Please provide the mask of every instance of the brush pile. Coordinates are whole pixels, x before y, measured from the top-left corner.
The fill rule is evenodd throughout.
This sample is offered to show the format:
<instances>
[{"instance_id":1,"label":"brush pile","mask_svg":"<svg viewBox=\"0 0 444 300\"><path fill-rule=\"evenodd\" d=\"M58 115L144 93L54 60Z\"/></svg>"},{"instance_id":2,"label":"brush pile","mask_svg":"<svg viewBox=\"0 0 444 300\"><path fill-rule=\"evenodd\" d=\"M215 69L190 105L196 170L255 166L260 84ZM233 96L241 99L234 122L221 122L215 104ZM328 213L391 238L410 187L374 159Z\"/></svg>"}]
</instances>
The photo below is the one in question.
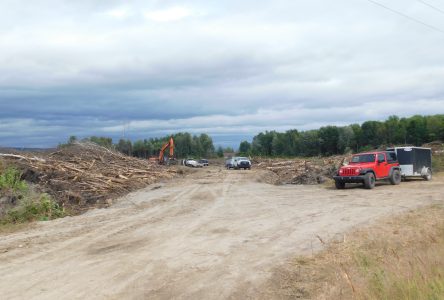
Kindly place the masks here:
<instances>
[{"instance_id":1,"label":"brush pile","mask_svg":"<svg viewBox=\"0 0 444 300\"><path fill-rule=\"evenodd\" d=\"M347 156L333 156L326 158L317 158L295 159L288 160L280 159L254 159L255 167L273 172L277 175L278 180L270 183L281 184L319 184L324 182L328 179L335 175L340 166L346 161Z\"/></svg>"},{"instance_id":2,"label":"brush pile","mask_svg":"<svg viewBox=\"0 0 444 300\"><path fill-rule=\"evenodd\" d=\"M49 193L62 204L76 211L81 211L93 207L101 207L109 205L113 199L163 179L171 178L176 174L176 170L161 166L156 163L127 156L92 143L81 142L55 151L51 153L40 153L36 154L16 153L0 154L0 158L7 165L12 165L22 171L22 179L36 184L45 192Z\"/></svg>"},{"instance_id":3,"label":"brush pile","mask_svg":"<svg viewBox=\"0 0 444 300\"><path fill-rule=\"evenodd\" d=\"M434 141L436 142L431 142L423 145L423 147L431 148L434 155L444 155L444 143L443 143L439 141Z\"/></svg>"}]
</instances>

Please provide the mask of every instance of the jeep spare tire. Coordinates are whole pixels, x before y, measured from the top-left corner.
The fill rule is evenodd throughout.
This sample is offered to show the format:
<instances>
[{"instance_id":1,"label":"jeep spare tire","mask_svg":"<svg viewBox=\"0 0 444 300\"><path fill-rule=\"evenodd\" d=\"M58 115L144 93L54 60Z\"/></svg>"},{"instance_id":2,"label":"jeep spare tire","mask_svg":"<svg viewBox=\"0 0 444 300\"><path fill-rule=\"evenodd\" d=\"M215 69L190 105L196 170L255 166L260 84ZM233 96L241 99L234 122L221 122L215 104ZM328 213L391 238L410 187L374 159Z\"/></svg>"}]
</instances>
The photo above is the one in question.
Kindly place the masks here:
<instances>
[{"instance_id":1,"label":"jeep spare tire","mask_svg":"<svg viewBox=\"0 0 444 300\"><path fill-rule=\"evenodd\" d=\"M364 181L364 187L367 189L373 189L375 186L375 178L373 173L369 172L370 173L365 174Z\"/></svg>"}]
</instances>

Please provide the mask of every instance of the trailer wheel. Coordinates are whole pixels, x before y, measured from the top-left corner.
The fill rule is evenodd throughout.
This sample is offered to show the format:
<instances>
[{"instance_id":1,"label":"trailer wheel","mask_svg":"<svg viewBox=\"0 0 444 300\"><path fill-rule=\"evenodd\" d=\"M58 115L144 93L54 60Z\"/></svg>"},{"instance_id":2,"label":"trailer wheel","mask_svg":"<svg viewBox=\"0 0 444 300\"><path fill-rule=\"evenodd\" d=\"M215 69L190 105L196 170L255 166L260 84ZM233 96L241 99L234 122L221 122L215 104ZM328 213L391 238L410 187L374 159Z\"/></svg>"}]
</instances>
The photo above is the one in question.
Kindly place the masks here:
<instances>
[{"instance_id":1,"label":"trailer wheel","mask_svg":"<svg viewBox=\"0 0 444 300\"><path fill-rule=\"evenodd\" d=\"M344 189L345 187L345 182L337 180L335 180L335 187L338 189Z\"/></svg>"},{"instance_id":2,"label":"trailer wheel","mask_svg":"<svg viewBox=\"0 0 444 300\"><path fill-rule=\"evenodd\" d=\"M367 189L373 189L375 186L375 178L373 173L370 172L366 174L364 178L364 187Z\"/></svg>"},{"instance_id":3,"label":"trailer wheel","mask_svg":"<svg viewBox=\"0 0 444 300\"><path fill-rule=\"evenodd\" d=\"M399 170L394 170L392 173L392 174L389 180L392 185L396 185L400 184L401 180L401 174Z\"/></svg>"},{"instance_id":4,"label":"trailer wheel","mask_svg":"<svg viewBox=\"0 0 444 300\"><path fill-rule=\"evenodd\" d=\"M426 181L430 181L432 178L432 174L430 169L427 169L427 171L425 175L423 177Z\"/></svg>"}]
</instances>

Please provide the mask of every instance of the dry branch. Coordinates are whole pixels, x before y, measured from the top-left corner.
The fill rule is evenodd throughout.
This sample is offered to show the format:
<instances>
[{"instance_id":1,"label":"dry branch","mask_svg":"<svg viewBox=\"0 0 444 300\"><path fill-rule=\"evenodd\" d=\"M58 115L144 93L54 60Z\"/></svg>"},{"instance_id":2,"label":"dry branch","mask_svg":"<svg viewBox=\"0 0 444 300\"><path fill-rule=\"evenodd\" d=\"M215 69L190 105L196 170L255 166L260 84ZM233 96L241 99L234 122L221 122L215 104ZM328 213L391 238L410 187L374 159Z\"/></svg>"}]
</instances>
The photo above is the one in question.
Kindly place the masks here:
<instances>
[{"instance_id":1,"label":"dry branch","mask_svg":"<svg viewBox=\"0 0 444 300\"><path fill-rule=\"evenodd\" d=\"M331 178L336 172L339 167L345 160L346 156L334 156L327 158L308 158L304 159L298 158L289 160L277 159L255 159L255 165L259 168L275 173L279 179L277 183L292 184L318 184L324 182L327 178Z\"/></svg>"},{"instance_id":2,"label":"dry branch","mask_svg":"<svg viewBox=\"0 0 444 300\"><path fill-rule=\"evenodd\" d=\"M56 195L59 201L65 204L76 203L85 203L86 207L98 205L106 202L106 200L145 186L161 179L171 178L176 174L175 170L144 160L127 156L92 143L77 143L73 145L48 154L40 153L39 157L27 154L2 153L0 156L9 164L13 164L22 170L24 179L38 184L51 194Z\"/></svg>"},{"instance_id":3,"label":"dry branch","mask_svg":"<svg viewBox=\"0 0 444 300\"><path fill-rule=\"evenodd\" d=\"M34 157L27 157L20 155L12 154L8 154L0 153L0 157L9 158L21 159L31 161L38 161L45 162L45 160L40 158Z\"/></svg>"}]
</instances>

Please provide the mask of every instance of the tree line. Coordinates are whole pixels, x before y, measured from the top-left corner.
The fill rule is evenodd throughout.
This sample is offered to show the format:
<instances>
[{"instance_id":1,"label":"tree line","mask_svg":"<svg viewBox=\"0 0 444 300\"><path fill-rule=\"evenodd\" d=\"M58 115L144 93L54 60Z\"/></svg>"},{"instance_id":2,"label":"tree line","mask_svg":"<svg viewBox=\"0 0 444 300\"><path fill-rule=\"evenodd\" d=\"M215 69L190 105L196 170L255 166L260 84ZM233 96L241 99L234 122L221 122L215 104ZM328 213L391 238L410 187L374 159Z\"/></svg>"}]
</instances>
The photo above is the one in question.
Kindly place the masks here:
<instances>
[{"instance_id":1,"label":"tree line","mask_svg":"<svg viewBox=\"0 0 444 300\"><path fill-rule=\"evenodd\" d=\"M400 118L397 116L390 116L386 121L367 121L362 124L353 124L341 127L335 126L326 126L315 130L301 131L294 129L284 132L268 131L260 133L253 138L252 142L244 141L240 143L239 152L243 155L282 156L324 156L371 150L387 146L400 145L410 145L419 146L425 143L439 140L444 142L444 114L425 116L416 115L408 118Z\"/></svg>"},{"instance_id":2,"label":"tree line","mask_svg":"<svg viewBox=\"0 0 444 300\"><path fill-rule=\"evenodd\" d=\"M107 148L116 150L127 155L142 158L148 158L154 156L158 156L162 147L170 138L172 135L175 145L175 158L182 158L192 157L201 158L207 158L217 156L223 156L223 152L227 150L221 147L215 149L212 138L208 134L192 135L186 132L184 133L178 133L160 138L141 139L134 141L127 139L120 139L117 143L113 143L113 138L93 136L82 140L85 141L90 141ZM76 136L71 136L66 144L59 145L63 147L68 144L72 144L78 140Z\"/></svg>"}]
</instances>

